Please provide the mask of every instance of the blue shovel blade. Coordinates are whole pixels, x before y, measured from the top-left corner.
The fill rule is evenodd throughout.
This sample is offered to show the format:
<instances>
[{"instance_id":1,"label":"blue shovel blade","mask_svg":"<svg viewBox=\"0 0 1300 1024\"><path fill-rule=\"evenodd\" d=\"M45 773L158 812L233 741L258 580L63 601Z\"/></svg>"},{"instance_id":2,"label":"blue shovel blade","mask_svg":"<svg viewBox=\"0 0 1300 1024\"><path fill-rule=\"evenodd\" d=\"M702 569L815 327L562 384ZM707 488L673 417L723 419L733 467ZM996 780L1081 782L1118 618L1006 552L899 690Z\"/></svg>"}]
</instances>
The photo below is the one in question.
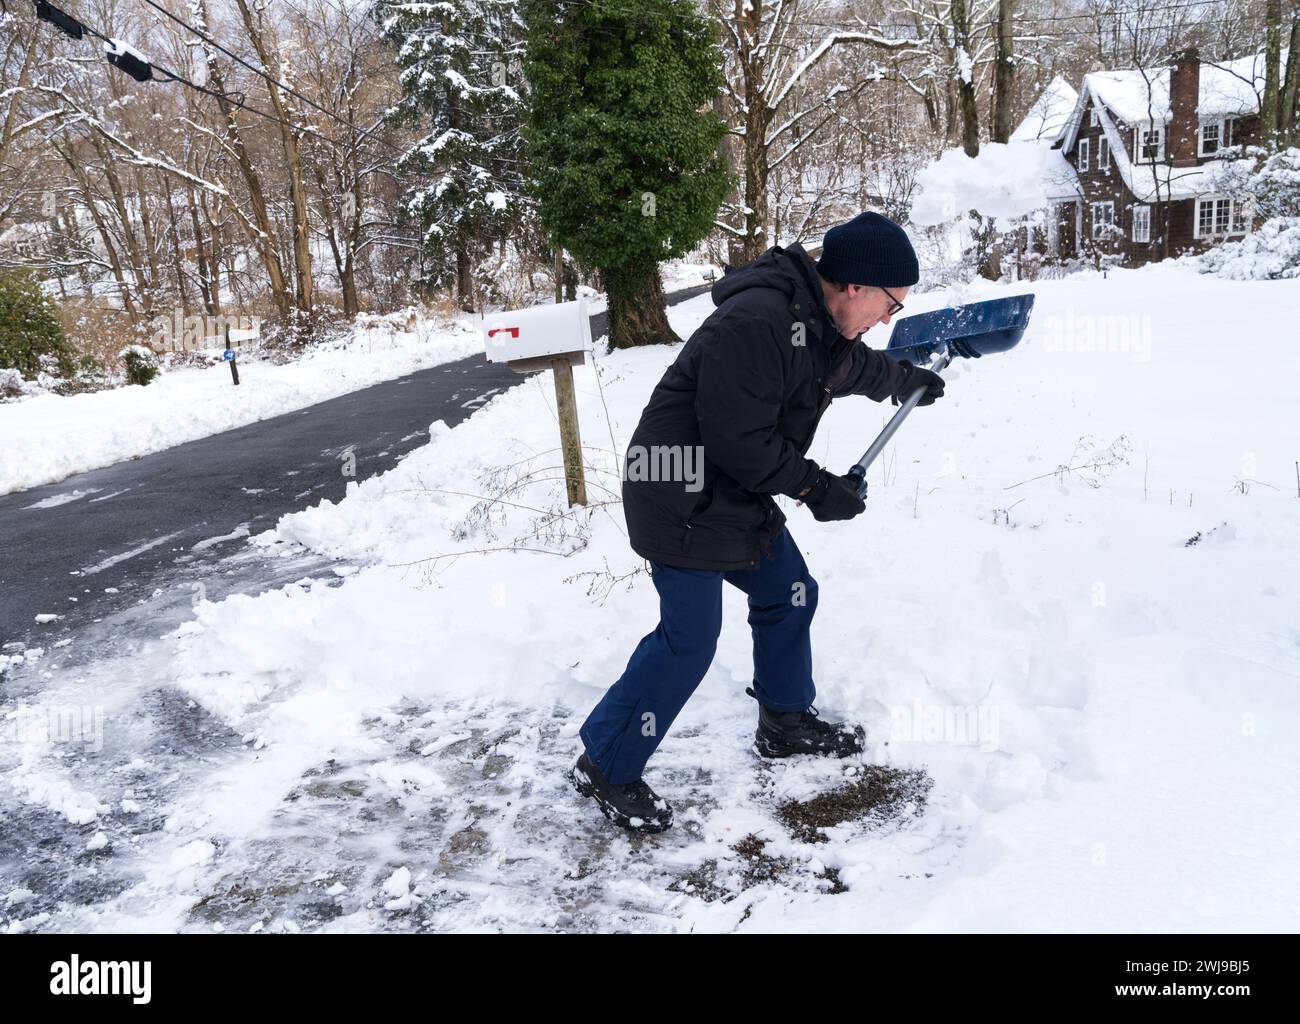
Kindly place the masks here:
<instances>
[{"instance_id":1,"label":"blue shovel blade","mask_svg":"<svg viewBox=\"0 0 1300 1024\"><path fill-rule=\"evenodd\" d=\"M943 345L949 345L956 355L973 358L1009 350L1018 343L1027 328L1034 301L1031 293L941 309L911 316L896 321L885 352L891 359L905 359L924 366Z\"/></svg>"}]
</instances>

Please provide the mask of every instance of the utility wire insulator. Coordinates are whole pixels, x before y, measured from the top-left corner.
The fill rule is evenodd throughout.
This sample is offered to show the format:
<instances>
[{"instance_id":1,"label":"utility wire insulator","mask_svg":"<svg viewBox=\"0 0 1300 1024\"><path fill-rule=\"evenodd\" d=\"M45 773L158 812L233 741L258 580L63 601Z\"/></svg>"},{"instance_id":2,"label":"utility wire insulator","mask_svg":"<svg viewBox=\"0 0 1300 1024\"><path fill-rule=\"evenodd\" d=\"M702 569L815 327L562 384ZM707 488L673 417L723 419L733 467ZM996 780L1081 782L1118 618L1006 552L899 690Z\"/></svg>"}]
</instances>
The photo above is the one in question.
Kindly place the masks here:
<instances>
[{"instance_id":1,"label":"utility wire insulator","mask_svg":"<svg viewBox=\"0 0 1300 1024\"><path fill-rule=\"evenodd\" d=\"M108 62L126 73L136 80L142 82L152 80L153 70L150 61L140 52L119 39L113 38L104 44Z\"/></svg>"},{"instance_id":2,"label":"utility wire insulator","mask_svg":"<svg viewBox=\"0 0 1300 1024\"><path fill-rule=\"evenodd\" d=\"M44 0L34 0L38 19L52 24L65 34L76 40L81 40L83 36L83 26L76 18L68 14Z\"/></svg>"}]
</instances>

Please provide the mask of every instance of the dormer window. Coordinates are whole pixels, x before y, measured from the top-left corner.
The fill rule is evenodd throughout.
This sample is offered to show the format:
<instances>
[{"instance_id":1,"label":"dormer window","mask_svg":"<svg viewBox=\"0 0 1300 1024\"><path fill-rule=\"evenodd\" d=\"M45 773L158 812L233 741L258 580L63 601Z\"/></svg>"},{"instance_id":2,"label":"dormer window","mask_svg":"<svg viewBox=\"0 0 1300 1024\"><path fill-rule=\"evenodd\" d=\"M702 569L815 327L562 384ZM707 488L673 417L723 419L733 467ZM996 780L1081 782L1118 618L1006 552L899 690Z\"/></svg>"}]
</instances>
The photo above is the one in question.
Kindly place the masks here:
<instances>
[{"instance_id":1,"label":"dormer window","mask_svg":"<svg viewBox=\"0 0 1300 1024\"><path fill-rule=\"evenodd\" d=\"M1078 145L1078 150L1077 169L1080 171L1088 171L1090 162L1090 141L1087 139L1080 139Z\"/></svg>"},{"instance_id":2,"label":"dormer window","mask_svg":"<svg viewBox=\"0 0 1300 1024\"><path fill-rule=\"evenodd\" d=\"M1214 157L1223 149L1232 145L1232 118L1227 118L1218 120L1200 123L1198 131L1198 155L1202 157Z\"/></svg>"},{"instance_id":3,"label":"dormer window","mask_svg":"<svg viewBox=\"0 0 1300 1024\"><path fill-rule=\"evenodd\" d=\"M1099 171L1109 172L1110 166L1110 156L1108 139L1104 136L1098 138L1097 166Z\"/></svg>"},{"instance_id":4,"label":"dormer window","mask_svg":"<svg viewBox=\"0 0 1300 1024\"><path fill-rule=\"evenodd\" d=\"M1093 106L1090 109L1090 127L1100 127L1100 122L1097 107Z\"/></svg>"},{"instance_id":5,"label":"dormer window","mask_svg":"<svg viewBox=\"0 0 1300 1024\"><path fill-rule=\"evenodd\" d=\"M1164 156L1164 132L1163 125L1151 128L1141 127L1136 129L1138 145L1138 160L1144 162L1152 162L1162 160Z\"/></svg>"}]
</instances>

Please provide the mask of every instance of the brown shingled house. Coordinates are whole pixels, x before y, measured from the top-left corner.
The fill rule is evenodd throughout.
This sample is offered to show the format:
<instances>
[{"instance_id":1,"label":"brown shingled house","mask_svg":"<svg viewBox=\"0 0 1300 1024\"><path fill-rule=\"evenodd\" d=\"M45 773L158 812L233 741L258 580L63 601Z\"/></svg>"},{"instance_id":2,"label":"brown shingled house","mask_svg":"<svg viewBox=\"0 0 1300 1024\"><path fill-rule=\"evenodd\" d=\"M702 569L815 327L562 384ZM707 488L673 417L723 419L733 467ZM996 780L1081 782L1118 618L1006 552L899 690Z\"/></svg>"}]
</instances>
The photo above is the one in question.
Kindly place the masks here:
<instances>
[{"instance_id":1,"label":"brown shingled house","mask_svg":"<svg viewBox=\"0 0 1300 1024\"><path fill-rule=\"evenodd\" d=\"M1065 174L1055 173L1047 191L1051 205L1046 244L1048 252L1063 258L1110 254L1129 267L1201 249L1251 230L1252 215L1248 205L1216 193L1211 169L1224 159L1240 159L1239 147L1254 142L1264 75L1263 54L1220 64L1202 63L1194 50L1181 54L1173 67L1086 74L1073 110L1051 146L1064 157Z\"/></svg>"}]
</instances>

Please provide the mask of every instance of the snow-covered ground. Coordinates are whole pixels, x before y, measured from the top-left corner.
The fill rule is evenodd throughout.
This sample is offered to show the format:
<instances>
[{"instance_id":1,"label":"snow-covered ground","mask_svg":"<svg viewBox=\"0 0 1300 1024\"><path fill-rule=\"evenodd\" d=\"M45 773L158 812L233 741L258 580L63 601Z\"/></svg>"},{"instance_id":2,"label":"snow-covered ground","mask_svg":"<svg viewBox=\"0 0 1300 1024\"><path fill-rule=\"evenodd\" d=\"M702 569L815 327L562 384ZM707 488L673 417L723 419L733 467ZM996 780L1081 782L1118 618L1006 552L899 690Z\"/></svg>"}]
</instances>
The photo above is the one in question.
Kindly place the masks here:
<instances>
[{"instance_id":1,"label":"snow-covered ground","mask_svg":"<svg viewBox=\"0 0 1300 1024\"><path fill-rule=\"evenodd\" d=\"M616 352L576 371L591 511L564 511L551 385L542 375L498 396L454 431L435 423L430 442L389 473L353 485L346 499L291 515L252 542L270 555L334 557L334 571L283 589L201 605L181 630L125 660L76 663L54 650L8 689L9 710L46 722L58 708L100 707L102 744L50 743L33 727L0 746L0 796L24 834L57 833L59 845L0 874L0 919L12 930L393 930L436 929L1237 931L1294 929L1300 907L1294 857L1300 837L1300 510L1296 322L1300 282L1229 282L1171 265L909 298L908 312L1033 289L1038 297L1032 327L1015 352L953 367L945 400L913 415L873 472L866 516L825 525L786 502L791 528L821 586L813 649L821 712L863 722L870 747L859 763L762 763L751 753L750 648L743 596L728 589L716 663L649 766L648 781L677 808L677 825L661 837L633 838L613 829L562 778L579 750L577 726L657 620L655 592L625 540L616 461L674 348ZM893 411L850 397L829 410L809 456L843 472ZM712 308L705 296L670 311L683 336Z\"/></svg>"},{"instance_id":2,"label":"snow-covered ground","mask_svg":"<svg viewBox=\"0 0 1300 1024\"><path fill-rule=\"evenodd\" d=\"M393 378L482 351L481 335L473 317L448 323L418 318L410 327L400 318L362 318L355 330L337 342L318 346L296 361L276 364L264 359L239 359L240 386L234 386L228 364L168 371L146 387L131 386L71 396L50 394L0 405L0 434L8 453L0 462L0 494L62 480L70 475L162 449L301 408Z\"/></svg>"}]
</instances>

